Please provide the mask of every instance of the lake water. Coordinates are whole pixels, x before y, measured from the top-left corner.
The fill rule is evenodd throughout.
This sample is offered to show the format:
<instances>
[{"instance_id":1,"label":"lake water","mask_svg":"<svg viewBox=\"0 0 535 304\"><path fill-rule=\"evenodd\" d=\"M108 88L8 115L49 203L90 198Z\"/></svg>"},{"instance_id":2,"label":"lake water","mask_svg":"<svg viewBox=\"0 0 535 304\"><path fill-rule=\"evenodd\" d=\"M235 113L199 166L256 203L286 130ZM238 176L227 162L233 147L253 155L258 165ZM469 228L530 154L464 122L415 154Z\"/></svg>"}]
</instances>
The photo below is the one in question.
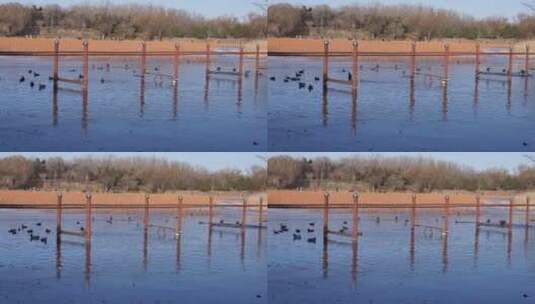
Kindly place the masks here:
<instances>
[{"instance_id":1,"label":"lake water","mask_svg":"<svg viewBox=\"0 0 535 304\"><path fill-rule=\"evenodd\" d=\"M148 57L147 62L147 74L143 82L139 74L139 58L91 58L89 66L89 88L87 98L72 89L80 89L76 84L60 83L60 90L54 95L53 84L48 78L52 72L52 58L18 57L0 57L0 122L0 150L5 151L198 151L266 151L267 139L266 95L267 89L263 76L255 77L253 60L246 59L244 69L252 71L243 80L241 88L232 76L213 76L205 82L205 63L186 58L181 61L178 87L173 86L171 78L155 76L161 74L172 75L172 58L158 57ZM81 59L68 57L60 59L60 77L77 79L81 71ZM237 65L235 56L213 56L212 69L219 66L228 71ZM39 73L39 77L29 74L29 70ZM47 85L45 89L39 90L39 84ZM23 75L26 81L19 82ZM29 86L33 80L35 87Z\"/></svg>"},{"instance_id":2,"label":"lake water","mask_svg":"<svg viewBox=\"0 0 535 304\"><path fill-rule=\"evenodd\" d=\"M515 211L513 219L515 224L512 229L480 226L479 230L475 229L473 212L459 214L452 208L448 218L449 232L445 237L436 227L445 227L441 209L430 210L416 209L416 225L412 231L410 210L387 210L360 209L360 220L357 228L362 234L356 243L342 236L330 235L326 244L322 240L322 210L269 209L268 269L269 303L530 303L535 303L535 229L521 227L525 222L525 212ZM345 225L352 229L351 211L333 210L329 217L329 230L337 230ZM509 219L507 210L482 208L481 221L489 219L494 223ZM280 228L280 224L287 225L289 232L275 234ZM299 228L302 239L294 241L293 232ZM307 240L316 237L316 244ZM315 232L306 232L310 228Z\"/></svg>"},{"instance_id":3,"label":"lake water","mask_svg":"<svg viewBox=\"0 0 535 304\"><path fill-rule=\"evenodd\" d=\"M98 209L93 214L91 246L87 248L83 238L62 234L59 248L56 239L56 215L54 210L2 210L0 215L0 303L221 303L222 299L230 303L267 303L266 239L265 230L249 229L213 228L209 234L208 225L198 223L207 220L206 210L183 209L180 237L176 237L174 230L149 226L144 234L144 211L135 209L125 211ZM148 224L175 228L178 212L171 209L150 209ZM84 213L79 210L63 212L63 230L78 230L84 223ZM241 208L216 208L214 220L223 219L227 222L234 222L241 218ZM26 223L37 235L49 237L46 244L39 241L31 242L28 232L19 232L14 236L7 231ZM259 214L251 208L248 214L250 224L256 221ZM52 230L50 234L46 234L47 227Z\"/></svg>"},{"instance_id":4,"label":"lake water","mask_svg":"<svg viewBox=\"0 0 535 304\"><path fill-rule=\"evenodd\" d=\"M277 78L268 84L269 113L268 118L268 142L270 151L470 151L535 151L535 122L532 118L535 113L534 92L535 77L513 77L510 85L506 77L481 75L480 81L475 82L474 63L452 58L449 67L449 81L447 86L442 86L439 77L428 77L443 75L441 60L418 60L417 65L420 74L412 85L407 71L407 59L376 60L361 58L360 83L356 99L349 93L348 86L330 83L328 91L324 94L321 81L322 65L322 58L286 57L269 57L269 76ZM330 78L347 79L351 64L350 59L338 58L330 61ZM484 57L481 70L491 67L491 72L499 72L506 67L506 58ZM298 70L305 70L301 80L306 86L300 89L297 81L283 81L286 76L293 77ZM519 58L515 61L514 70L519 71L523 66L523 61ZM313 85L312 90L308 91L308 85ZM379 63L379 70L374 69Z\"/></svg>"}]
</instances>

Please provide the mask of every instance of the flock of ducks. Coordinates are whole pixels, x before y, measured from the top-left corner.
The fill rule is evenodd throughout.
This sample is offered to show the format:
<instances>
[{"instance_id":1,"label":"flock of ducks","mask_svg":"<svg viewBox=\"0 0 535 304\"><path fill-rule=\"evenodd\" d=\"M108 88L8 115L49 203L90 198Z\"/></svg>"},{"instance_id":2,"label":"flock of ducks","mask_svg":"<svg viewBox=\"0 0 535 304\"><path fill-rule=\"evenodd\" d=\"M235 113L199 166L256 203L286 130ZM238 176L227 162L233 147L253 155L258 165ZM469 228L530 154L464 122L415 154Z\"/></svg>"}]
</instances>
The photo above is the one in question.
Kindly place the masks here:
<instances>
[{"instance_id":1,"label":"flock of ducks","mask_svg":"<svg viewBox=\"0 0 535 304\"><path fill-rule=\"evenodd\" d=\"M35 241L39 241L43 243L43 244L47 244L48 238L47 236L40 236L39 234L34 234L34 230L39 230L42 226L42 222L38 222L33 225L36 227L30 227L29 225L23 224L22 224L16 228L13 228L7 231L13 235L17 235L18 233L22 233L26 232L29 236L30 237L29 241L31 242ZM51 234L51 229L45 227L44 232L47 235ZM37 233L37 231L35 231L35 233Z\"/></svg>"}]
</instances>

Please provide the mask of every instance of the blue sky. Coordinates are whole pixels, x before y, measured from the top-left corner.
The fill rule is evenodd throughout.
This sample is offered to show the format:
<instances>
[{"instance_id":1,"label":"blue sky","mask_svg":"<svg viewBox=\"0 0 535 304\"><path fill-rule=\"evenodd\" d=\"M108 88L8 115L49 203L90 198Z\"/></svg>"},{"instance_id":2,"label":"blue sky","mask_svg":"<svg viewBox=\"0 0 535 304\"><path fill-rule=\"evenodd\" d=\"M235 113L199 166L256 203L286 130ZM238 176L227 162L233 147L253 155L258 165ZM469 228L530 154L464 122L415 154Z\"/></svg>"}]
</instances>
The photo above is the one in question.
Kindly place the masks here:
<instances>
[{"instance_id":1,"label":"blue sky","mask_svg":"<svg viewBox=\"0 0 535 304\"><path fill-rule=\"evenodd\" d=\"M413 156L423 156L437 159L450 161L471 167L477 170L482 170L492 168L500 168L514 171L519 165L523 164L532 165L526 157L527 153L477 153L422 152L406 153L397 152L387 153L361 153L343 152L339 153L307 152L279 153L255 153L247 152L229 153L193 152L159 153L139 153L135 152L119 153L43 153L36 152L25 153L4 153L0 153L0 157L16 154L33 158L38 157L45 158L53 156L61 156L67 159L90 155L101 156L113 155L118 156L140 156L166 158L172 160L177 160L204 167L210 170L217 170L227 168L246 170L254 165L265 166L264 160L266 156L284 155L288 155L296 157L306 157L310 158L324 156L336 159L357 154L371 156L375 155L392 156L406 155ZM535 153L529 154L535 157Z\"/></svg>"},{"instance_id":2,"label":"blue sky","mask_svg":"<svg viewBox=\"0 0 535 304\"><path fill-rule=\"evenodd\" d=\"M508 1L502 0L380 0L382 1L374 0L358 1L352 0L270 0L270 3L286 2L305 5L328 4L335 6L356 3L374 3L393 4L404 3L421 4L436 7L454 9L467 14L473 15L477 17L498 16L503 16L512 17L519 13L526 10L522 4L523 0L512 0ZM174 1L162 0L114 0L107 2L114 3L132 3L134 2L146 4L162 5L170 7L181 8L210 17L224 15L230 15L238 17L243 17L252 11L259 11L254 3L265 3L266 0L178 0ZM24 0L18 2L26 4L36 4L40 5L50 3L58 3L62 5L67 5L90 2L93 3L106 3L105 0ZM0 0L0 3L12 2L15 0ZM530 2L535 2L535 0L524 0Z\"/></svg>"}]
</instances>

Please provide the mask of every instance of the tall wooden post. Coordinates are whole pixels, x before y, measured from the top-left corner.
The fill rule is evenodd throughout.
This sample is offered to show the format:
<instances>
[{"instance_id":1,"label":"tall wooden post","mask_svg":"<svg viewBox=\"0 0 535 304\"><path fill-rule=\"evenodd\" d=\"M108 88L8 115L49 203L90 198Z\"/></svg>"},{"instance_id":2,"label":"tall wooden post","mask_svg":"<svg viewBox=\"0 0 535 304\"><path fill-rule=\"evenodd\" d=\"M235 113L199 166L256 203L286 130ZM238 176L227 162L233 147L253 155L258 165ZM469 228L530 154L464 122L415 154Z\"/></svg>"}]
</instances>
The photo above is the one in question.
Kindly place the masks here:
<instances>
[{"instance_id":1,"label":"tall wooden post","mask_svg":"<svg viewBox=\"0 0 535 304\"><path fill-rule=\"evenodd\" d=\"M57 87L59 76L59 56L60 40L56 38L54 41L54 48L53 67L53 74L54 88L58 88Z\"/></svg>"},{"instance_id":2,"label":"tall wooden post","mask_svg":"<svg viewBox=\"0 0 535 304\"><path fill-rule=\"evenodd\" d=\"M528 195L526 198L526 202L525 217L526 227L529 226L530 220L530 198Z\"/></svg>"},{"instance_id":3,"label":"tall wooden post","mask_svg":"<svg viewBox=\"0 0 535 304\"><path fill-rule=\"evenodd\" d=\"M62 204L63 194L62 192L58 192L57 195L56 214L56 221L57 225L56 226L57 236L58 238L61 232L62 220Z\"/></svg>"},{"instance_id":4,"label":"tall wooden post","mask_svg":"<svg viewBox=\"0 0 535 304\"><path fill-rule=\"evenodd\" d=\"M242 203L242 212L241 223L242 227L245 227L247 214L247 198L243 198Z\"/></svg>"},{"instance_id":5,"label":"tall wooden post","mask_svg":"<svg viewBox=\"0 0 535 304\"><path fill-rule=\"evenodd\" d=\"M512 199L510 199L509 204L508 222L508 226L511 227L512 227L513 223L513 210L514 200Z\"/></svg>"},{"instance_id":6,"label":"tall wooden post","mask_svg":"<svg viewBox=\"0 0 535 304\"><path fill-rule=\"evenodd\" d=\"M352 196L353 197L352 214L352 239L355 243L358 239L358 227L359 207L359 194L355 191Z\"/></svg>"},{"instance_id":7,"label":"tall wooden post","mask_svg":"<svg viewBox=\"0 0 535 304\"><path fill-rule=\"evenodd\" d=\"M243 75L244 57L244 48L242 44L240 42L239 55L239 61L238 72L240 79Z\"/></svg>"},{"instance_id":8,"label":"tall wooden post","mask_svg":"<svg viewBox=\"0 0 535 304\"><path fill-rule=\"evenodd\" d=\"M449 66L450 52L450 48L449 44L445 44L444 47L444 71L443 80L447 82L449 78Z\"/></svg>"},{"instance_id":9,"label":"tall wooden post","mask_svg":"<svg viewBox=\"0 0 535 304\"><path fill-rule=\"evenodd\" d=\"M410 242L409 247L410 259L411 267L414 265L415 261L415 243L416 237L415 239L416 225L416 206L417 198L416 194L412 194L411 199L411 214L410 219L411 223L410 234Z\"/></svg>"},{"instance_id":10,"label":"tall wooden post","mask_svg":"<svg viewBox=\"0 0 535 304\"><path fill-rule=\"evenodd\" d=\"M323 218L323 234L324 242L326 242L328 238L329 224L329 198L330 194L327 192L325 192L324 195L324 199Z\"/></svg>"},{"instance_id":11,"label":"tall wooden post","mask_svg":"<svg viewBox=\"0 0 535 304\"><path fill-rule=\"evenodd\" d=\"M480 69L480 57L481 53L480 48L480 44L481 43L477 42L475 48L475 78L478 79L479 79Z\"/></svg>"},{"instance_id":12,"label":"tall wooden post","mask_svg":"<svg viewBox=\"0 0 535 304\"><path fill-rule=\"evenodd\" d=\"M260 226L262 226L263 218L263 197L260 197L259 200L259 207L258 224Z\"/></svg>"},{"instance_id":13,"label":"tall wooden post","mask_svg":"<svg viewBox=\"0 0 535 304\"><path fill-rule=\"evenodd\" d=\"M513 47L510 47L509 50L509 55L507 75L510 79L512 77L513 71Z\"/></svg>"},{"instance_id":14,"label":"tall wooden post","mask_svg":"<svg viewBox=\"0 0 535 304\"><path fill-rule=\"evenodd\" d=\"M208 41L207 40L206 47L206 65L205 67L206 79L208 79L210 71L211 61L211 54L210 45Z\"/></svg>"},{"instance_id":15,"label":"tall wooden post","mask_svg":"<svg viewBox=\"0 0 535 304\"><path fill-rule=\"evenodd\" d=\"M178 84L179 74L179 64L180 50L180 46L177 42L177 44L175 44L174 61L173 60L174 68L174 74L175 86L179 85Z\"/></svg>"},{"instance_id":16,"label":"tall wooden post","mask_svg":"<svg viewBox=\"0 0 535 304\"><path fill-rule=\"evenodd\" d=\"M329 61L329 41L325 39L324 44L323 64L323 87L325 91L327 88L328 77Z\"/></svg>"},{"instance_id":17,"label":"tall wooden post","mask_svg":"<svg viewBox=\"0 0 535 304\"><path fill-rule=\"evenodd\" d=\"M526 45L525 52L525 68L524 68L526 76L530 74L530 49L529 45Z\"/></svg>"},{"instance_id":18,"label":"tall wooden post","mask_svg":"<svg viewBox=\"0 0 535 304\"><path fill-rule=\"evenodd\" d=\"M358 81L358 61L359 63L358 56L358 42L355 40L353 40L352 45L353 46L352 53L352 84L351 82L352 87L352 91L355 92L357 91Z\"/></svg>"},{"instance_id":19,"label":"tall wooden post","mask_svg":"<svg viewBox=\"0 0 535 304\"><path fill-rule=\"evenodd\" d=\"M142 49L141 60L141 77L143 77L144 79L146 72L146 58L147 46L145 41L144 40L141 44Z\"/></svg>"},{"instance_id":20,"label":"tall wooden post","mask_svg":"<svg viewBox=\"0 0 535 304\"><path fill-rule=\"evenodd\" d=\"M411 45L411 49L410 68L410 77L413 78L416 76L416 42L412 42Z\"/></svg>"},{"instance_id":21,"label":"tall wooden post","mask_svg":"<svg viewBox=\"0 0 535 304\"><path fill-rule=\"evenodd\" d=\"M213 214L214 200L212 196L210 196L209 198L208 215L209 219L209 223L210 229L213 222Z\"/></svg>"},{"instance_id":22,"label":"tall wooden post","mask_svg":"<svg viewBox=\"0 0 535 304\"><path fill-rule=\"evenodd\" d=\"M86 202L85 206L86 210L85 226L85 235L86 241L90 241L91 240L92 230L92 194L90 193L86 193Z\"/></svg>"},{"instance_id":23,"label":"tall wooden post","mask_svg":"<svg viewBox=\"0 0 535 304\"><path fill-rule=\"evenodd\" d=\"M479 226L480 220L480 215L481 199L479 193L476 197L476 217L475 221L477 226Z\"/></svg>"},{"instance_id":24,"label":"tall wooden post","mask_svg":"<svg viewBox=\"0 0 535 304\"><path fill-rule=\"evenodd\" d=\"M84 40L82 44L83 44L83 65L82 72L83 70L82 76L83 74L82 85L82 90L87 92L88 88L89 76L89 45L87 40Z\"/></svg>"},{"instance_id":25,"label":"tall wooden post","mask_svg":"<svg viewBox=\"0 0 535 304\"><path fill-rule=\"evenodd\" d=\"M258 75L260 70L260 45L258 44L256 44L255 65L255 71L256 75Z\"/></svg>"}]
</instances>

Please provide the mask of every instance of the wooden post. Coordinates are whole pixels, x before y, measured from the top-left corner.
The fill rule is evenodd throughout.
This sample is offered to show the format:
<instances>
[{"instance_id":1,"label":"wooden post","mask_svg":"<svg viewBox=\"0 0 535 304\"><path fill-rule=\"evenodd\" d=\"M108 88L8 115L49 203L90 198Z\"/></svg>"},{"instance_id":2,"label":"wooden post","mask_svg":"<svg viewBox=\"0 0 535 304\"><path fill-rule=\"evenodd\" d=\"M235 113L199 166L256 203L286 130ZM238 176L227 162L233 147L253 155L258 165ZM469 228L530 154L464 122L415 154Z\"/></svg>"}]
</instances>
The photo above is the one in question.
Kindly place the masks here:
<instances>
[{"instance_id":1,"label":"wooden post","mask_svg":"<svg viewBox=\"0 0 535 304\"><path fill-rule=\"evenodd\" d=\"M178 196L177 203L177 208L182 208L183 206L183 196L179 194Z\"/></svg>"},{"instance_id":2,"label":"wooden post","mask_svg":"<svg viewBox=\"0 0 535 304\"><path fill-rule=\"evenodd\" d=\"M357 91L358 79L358 42L354 39L352 43L353 48L352 55L352 84L351 82L352 87L352 91L355 92Z\"/></svg>"},{"instance_id":3,"label":"wooden post","mask_svg":"<svg viewBox=\"0 0 535 304\"><path fill-rule=\"evenodd\" d=\"M526 198L525 221L526 223L526 228L528 228L530 221L530 198L528 195Z\"/></svg>"},{"instance_id":4,"label":"wooden post","mask_svg":"<svg viewBox=\"0 0 535 304\"><path fill-rule=\"evenodd\" d=\"M54 41L54 49L53 68L53 75L54 87L57 87L57 83L59 76L59 54L60 40L56 38Z\"/></svg>"},{"instance_id":5,"label":"wooden post","mask_svg":"<svg viewBox=\"0 0 535 304\"><path fill-rule=\"evenodd\" d=\"M243 198L242 201L242 213L241 222L242 228L244 228L246 223L247 211L247 198Z\"/></svg>"},{"instance_id":6,"label":"wooden post","mask_svg":"<svg viewBox=\"0 0 535 304\"><path fill-rule=\"evenodd\" d=\"M413 78L416 76L416 42L412 42L411 45L411 49L410 68L410 77Z\"/></svg>"},{"instance_id":7,"label":"wooden post","mask_svg":"<svg viewBox=\"0 0 535 304\"><path fill-rule=\"evenodd\" d=\"M209 215L208 213L209 217L209 224L211 230L212 221L213 223L213 198L211 195L209 198Z\"/></svg>"},{"instance_id":8,"label":"wooden post","mask_svg":"<svg viewBox=\"0 0 535 304\"><path fill-rule=\"evenodd\" d=\"M509 50L509 55L508 68L507 75L508 77L512 77L513 71L513 47L510 47Z\"/></svg>"},{"instance_id":9,"label":"wooden post","mask_svg":"<svg viewBox=\"0 0 535 304\"><path fill-rule=\"evenodd\" d=\"M141 44L142 48L141 61L141 77L143 77L144 79L146 72L146 54L147 48L146 43L144 40Z\"/></svg>"},{"instance_id":10,"label":"wooden post","mask_svg":"<svg viewBox=\"0 0 535 304\"><path fill-rule=\"evenodd\" d=\"M85 222L86 227L85 228L85 237L87 242L91 241L92 227L92 195L89 191L87 194L86 192L86 217Z\"/></svg>"},{"instance_id":11,"label":"wooden post","mask_svg":"<svg viewBox=\"0 0 535 304\"><path fill-rule=\"evenodd\" d=\"M324 195L324 201L323 220L323 235L324 241L326 241L328 237L329 216L329 198L330 194L327 192L325 192Z\"/></svg>"},{"instance_id":12,"label":"wooden post","mask_svg":"<svg viewBox=\"0 0 535 304\"><path fill-rule=\"evenodd\" d=\"M260 197L259 200L259 207L258 224L260 226L262 226L263 216L262 211L263 213L263 197Z\"/></svg>"},{"instance_id":13,"label":"wooden post","mask_svg":"<svg viewBox=\"0 0 535 304\"><path fill-rule=\"evenodd\" d=\"M179 85L178 84L179 74L179 64L180 50L180 46L177 42L177 44L175 44L174 62L174 76L175 86Z\"/></svg>"},{"instance_id":14,"label":"wooden post","mask_svg":"<svg viewBox=\"0 0 535 304\"><path fill-rule=\"evenodd\" d=\"M58 238L61 232L62 220L62 204L63 194L62 192L58 192L57 195L56 214L57 232L57 236Z\"/></svg>"},{"instance_id":15,"label":"wooden post","mask_svg":"<svg viewBox=\"0 0 535 304\"><path fill-rule=\"evenodd\" d=\"M88 89L89 75L89 45L87 40L82 41L83 49L83 65L82 72L83 70L82 89L83 91L87 91Z\"/></svg>"},{"instance_id":16,"label":"wooden post","mask_svg":"<svg viewBox=\"0 0 535 304\"><path fill-rule=\"evenodd\" d=\"M255 63L255 71L257 75L259 74L260 66L260 48L259 44L256 44L256 48Z\"/></svg>"},{"instance_id":17,"label":"wooden post","mask_svg":"<svg viewBox=\"0 0 535 304\"><path fill-rule=\"evenodd\" d=\"M480 220L480 206L481 208L480 201L480 196L481 195L477 194L476 199L476 218L475 223L476 221L476 226L479 226Z\"/></svg>"},{"instance_id":18,"label":"wooden post","mask_svg":"<svg viewBox=\"0 0 535 304\"><path fill-rule=\"evenodd\" d=\"M359 196L358 192L354 192L353 195L352 216L352 239L355 243L358 239L358 227L359 207Z\"/></svg>"},{"instance_id":19,"label":"wooden post","mask_svg":"<svg viewBox=\"0 0 535 304\"><path fill-rule=\"evenodd\" d=\"M480 69L480 44L481 43L477 42L475 48L476 48L475 55L476 56L475 63L475 78L478 79L479 79Z\"/></svg>"},{"instance_id":20,"label":"wooden post","mask_svg":"<svg viewBox=\"0 0 535 304\"><path fill-rule=\"evenodd\" d=\"M206 78L210 77L209 76L210 70L210 65L211 65L210 61L211 61L210 45L208 41L207 40L206 47L206 68L205 66Z\"/></svg>"},{"instance_id":21,"label":"wooden post","mask_svg":"<svg viewBox=\"0 0 535 304\"><path fill-rule=\"evenodd\" d=\"M514 200L512 199L510 199L509 203L509 207L508 224L509 228L512 228L513 222L513 208Z\"/></svg>"},{"instance_id":22,"label":"wooden post","mask_svg":"<svg viewBox=\"0 0 535 304\"><path fill-rule=\"evenodd\" d=\"M445 44L444 47L444 76L443 74L444 79L443 80L447 82L449 77L449 64L450 52L450 48L449 44Z\"/></svg>"},{"instance_id":23,"label":"wooden post","mask_svg":"<svg viewBox=\"0 0 535 304\"><path fill-rule=\"evenodd\" d=\"M243 72L244 56L244 48L242 44L240 42L239 57L238 76L241 78L243 76Z\"/></svg>"},{"instance_id":24,"label":"wooden post","mask_svg":"<svg viewBox=\"0 0 535 304\"><path fill-rule=\"evenodd\" d=\"M525 66L524 71L525 69L526 78L530 73L530 66L529 68L530 62L529 64L530 56L530 49L529 45L526 45L525 53Z\"/></svg>"},{"instance_id":25,"label":"wooden post","mask_svg":"<svg viewBox=\"0 0 535 304\"><path fill-rule=\"evenodd\" d=\"M329 42L328 40L324 40L324 45L323 64L323 85L324 91L327 87L328 78L329 60Z\"/></svg>"},{"instance_id":26,"label":"wooden post","mask_svg":"<svg viewBox=\"0 0 535 304\"><path fill-rule=\"evenodd\" d=\"M444 223L444 227L443 232L446 234L450 233L449 232L449 223L450 205L450 199L449 195L445 195L444 200L444 217L445 215Z\"/></svg>"}]
</instances>

